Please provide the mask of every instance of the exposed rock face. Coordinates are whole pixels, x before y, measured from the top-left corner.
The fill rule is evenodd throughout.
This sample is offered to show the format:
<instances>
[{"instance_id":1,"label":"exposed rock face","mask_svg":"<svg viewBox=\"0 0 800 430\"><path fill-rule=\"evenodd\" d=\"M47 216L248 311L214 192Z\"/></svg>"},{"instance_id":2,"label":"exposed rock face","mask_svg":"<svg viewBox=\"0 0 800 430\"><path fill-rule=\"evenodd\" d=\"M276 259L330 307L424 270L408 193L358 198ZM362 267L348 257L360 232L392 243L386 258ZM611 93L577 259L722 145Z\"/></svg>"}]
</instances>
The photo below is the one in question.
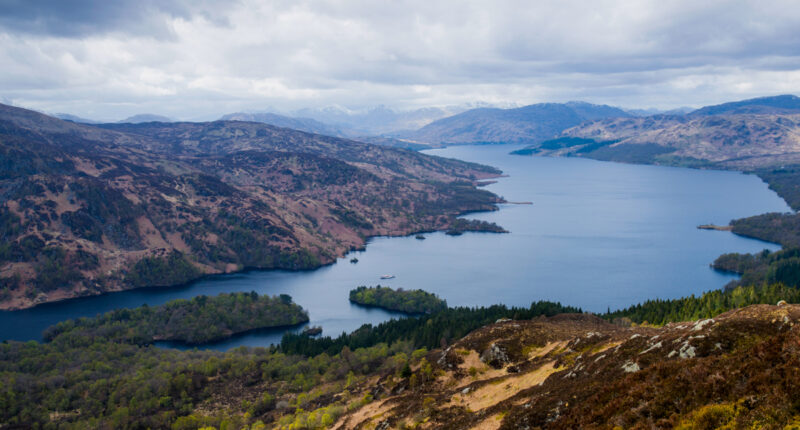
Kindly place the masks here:
<instances>
[{"instance_id":1,"label":"exposed rock face","mask_svg":"<svg viewBox=\"0 0 800 430\"><path fill-rule=\"evenodd\" d=\"M632 361L629 361L624 364L623 364L622 368L625 373L630 373L637 372L641 370L638 364Z\"/></svg>"},{"instance_id":2,"label":"exposed rock face","mask_svg":"<svg viewBox=\"0 0 800 430\"><path fill-rule=\"evenodd\" d=\"M497 345L498 344L493 343L481 354L481 361L495 368L501 368L510 361L506 353Z\"/></svg>"}]
</instances>

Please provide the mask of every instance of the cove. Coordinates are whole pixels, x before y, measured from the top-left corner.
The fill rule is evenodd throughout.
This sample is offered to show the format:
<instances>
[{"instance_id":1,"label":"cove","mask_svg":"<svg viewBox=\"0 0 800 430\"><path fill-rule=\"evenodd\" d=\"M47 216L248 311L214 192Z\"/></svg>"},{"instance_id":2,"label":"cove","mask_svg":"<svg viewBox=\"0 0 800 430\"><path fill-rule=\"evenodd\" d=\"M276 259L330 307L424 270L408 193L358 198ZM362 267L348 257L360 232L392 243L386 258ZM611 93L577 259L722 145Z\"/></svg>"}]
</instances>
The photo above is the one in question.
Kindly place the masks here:
<instances>
[{"instance_id":1,"label":"cove","mask_svg":"<svg viewBox=\"0 0 800 430\"><path fill-rule=\"evenodd\" d=\"M509 230L510 234L470 233L455 237L439 233L425 234L426 239L377 237L370 240L365 251L354 251L330 266L307 272L257 271L212 277L178 288L142 289L47 304L30 309L0 313L0 339L39 340L43 329L61 320L93 315L117 308L161 304L173 299L240 291L255 291L261 294L289 294L310 313L310 325L323 326L324 334L334 336L367 323L375 323L402 316L377 309L367 309L348 303L348 291L357 286L378 284L410 289L418 287L441 296L452 306L479 306L499 303L528 307L533 300L552 300L598 312L627 306L652 298L674 298L720 288L735 276L716 272L708 266L721 253L777 250L779 246L722 232L695 229L702 223L726 224L732 219L768 212L786 212L791 209L756 176L733 172L610 163L577 158L544 158L510 155L515 145L481 146L458 146L426 151L431 154L494 165L509 175L486 187L510 201L531 201L532 205L503 204L499 211L473 214L466 217L495 222ZM280 340L283 330L252 332L204 347L225 350L239 346L265 346ZM382 274L396 275L394 279L380 280ZM357 265L348 261L357 256Z\"/></svg>"}]
</instances>

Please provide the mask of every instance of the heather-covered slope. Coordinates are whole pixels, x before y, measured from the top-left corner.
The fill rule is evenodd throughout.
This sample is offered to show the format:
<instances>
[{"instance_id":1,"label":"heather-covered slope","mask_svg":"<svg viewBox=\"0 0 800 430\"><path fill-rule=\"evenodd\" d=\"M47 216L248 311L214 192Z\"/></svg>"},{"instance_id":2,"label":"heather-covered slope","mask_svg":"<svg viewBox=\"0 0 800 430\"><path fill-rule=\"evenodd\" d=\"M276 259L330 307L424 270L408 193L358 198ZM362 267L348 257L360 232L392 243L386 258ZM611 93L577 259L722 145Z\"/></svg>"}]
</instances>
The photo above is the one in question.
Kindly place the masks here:
<instances>
[{"instance_id":1,"label":"heather-covered slope","mask_svg":"<svg viewBox=\"0 0 800 430\"><path fill-rule=\"evenodd\" d=\"M406 235L415 231L448 228L456 215L470 210L492 210L499 198L474 186L474 180L499 174L492 168L400 150L253 123L240 122L115 124L96 127L63 121L23 109L0 106L0 308L23 307L47 301L143 286L163 286L183 283L204 274L236 271L245 268L308 269L330 262L348 250L362 246L370 235Z\"/></svg>"},{"instance_id":2,"label":"heather-covered slope","mask_svg":"<svg viewBox=\"0 0 800 430\"><path fill-rule=\"evenodd\" d=\"M207 123L184 123L106 124L99 126L106 130L119 132L138 138L142 149L152 152L176 155L217 155L249 150L269 150L307 153L334 158L354 164L371 172L392 175L405 175L424 180L451 180L456 179L471 180L480 176L495 175L500 172L490 167L454 160L428 156L408 150L397 149L339 138L302 132L258 123L231 121L216 121Z\"/></svg>"},{"instance_id":3,"label":"heather-covered slope","mask_svg":"<svg viewBox=\"0 0 800 430\"><path fill-rule=\"evenodd\" d=\"M334 428L400 428L424 423L425 428L504 429L527 428L569 429L656 428L784 428L788 423L800 424L800 408L796 394L800 387L800 307L758 305L728 312L708 320L670 324L661 328L623 328L589 315L565 315L531 320L502 322L477 330L443 350L433 351L406 379L391 374L380 377L363 388L374 401L342 417Z\"/></svg>"},{"instance_id":4,"label":"heather-covered slope","mask_svg":"<svg viewBox=\"0 0 800 430\"><path fill-rule=\"evenodd\" d=\"M529 309L497 307L476 309L451 309L416 319L394 320L375 327L367 326L338 340L285 337L279 348L240 348L226 353L204 350L183 351L155 348L125 321L128 315L152 315L149 309L113 312L97 320L58 324L47 343L9 341L0 345L0 420L12 428L55 426L66 428L225 428L258 429L327 428L350 429L440 428L480 429L749 428L784 429L800 424L800 305L755 305L719 314L710 319L672 323L662 327L624 327L588 314L566 314L544 317L568 309L552 303L536 303ZM489 318L496 322L455 338L451 333ZM305 344L325 351L303 356L291 351ZM443 345L439 350L415 349L433 343ZM167 306L162 311L172 314L181 309Z\"/></svg>"}]
</instances>

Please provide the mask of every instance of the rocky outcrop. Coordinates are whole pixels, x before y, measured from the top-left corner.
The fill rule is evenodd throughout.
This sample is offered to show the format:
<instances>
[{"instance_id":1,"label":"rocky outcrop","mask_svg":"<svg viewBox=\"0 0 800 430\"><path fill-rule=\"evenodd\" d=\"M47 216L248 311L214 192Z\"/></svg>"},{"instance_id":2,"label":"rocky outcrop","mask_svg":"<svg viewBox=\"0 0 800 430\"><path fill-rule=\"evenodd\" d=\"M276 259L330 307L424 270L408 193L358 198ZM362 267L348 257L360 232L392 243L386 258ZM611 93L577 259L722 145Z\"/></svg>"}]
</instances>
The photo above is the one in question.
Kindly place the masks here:
<instances>
[{"instance_id":1,"label":"rocky outcrop","mask_svg":"<svg viewBox=\"0 0 800 430\"><path fill-rule=\"evenodd\" d=\"M503 349L500 348L496 343L492 343L487 349L483 351L480 357L481 361L493 367L498 369L503 367L510 362L508 356Z\"/></svg>"}]
</instances>

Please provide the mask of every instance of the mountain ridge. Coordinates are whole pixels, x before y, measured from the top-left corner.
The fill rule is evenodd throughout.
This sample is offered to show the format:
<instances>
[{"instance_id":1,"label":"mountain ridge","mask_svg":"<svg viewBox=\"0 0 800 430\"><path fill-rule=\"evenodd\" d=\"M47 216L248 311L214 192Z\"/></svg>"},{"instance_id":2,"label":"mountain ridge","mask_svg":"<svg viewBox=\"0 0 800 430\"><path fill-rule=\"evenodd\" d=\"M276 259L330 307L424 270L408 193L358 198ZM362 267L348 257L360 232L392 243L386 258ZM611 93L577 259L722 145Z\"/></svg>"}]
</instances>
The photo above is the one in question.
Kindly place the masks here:
<instances>
[{"instance_id":1,"label":"mountain ridge","mask_svg":"<svg viewBox=\"0 0 800 430\"><path fill-rule=\"evenodd\" d=\"M705 107L684 115L661 114L644 117L602 119L581 124L565 130L554 140L532 145L516 153L563 156L578 156L613 161L743 170L749 171L766 167L800 163L800 98L792 95L751 99ZM585 139L585 142L559 143L559 139Z\"/></svg>"},{"instance_id":2,"label":"mountain ridge","mask_svg":"<svg viewBox=\"0 0 800 430\"><path fill-rule=\"evenodd\" d=\"M173 122L175 121L171 118L162 115L143 113L145 114L137 114L118 121L118 123L134 123L157 122Z\"/></svg>"},{"instance_id":3,"label":"mountain ridge","mask_svg":"<svg viewBox=\"0 0 800 430\"><path fill-rule=\"evenodd\" d=\"M784 95L761 97L703 107L688 113L688 115L698 116L703 115L736 114L791 114L800 113L800 97L789 94Z\"/></svg>"},{"instance_id":4,"label":"mountain ridge","mask_svg":"<svg viewBox=\"0 0 800 430\"><path fill-rule=\"evenodd\" d=\"M0 239L0 308L19 308L54 300L145 286L166 286L187 282L205 274L232 272L249 268L307 269L330 263L350 249L363 247L367 237L378 235L404 235L423 230L446 229L458 214L476 210L494 210L499 198L475 187L476 180L501 173L489 167L402 150L260 124L234 121L84 125L68 122L31 111L0 105Z\"/></svg>"},{"instance_id":5,"label":"mountain ridge","mask_svg":"<svg viewBox=\"0 0 800 430\"><path fill-rule=\"evenodd\" d=\"M324 123L311 118L297 117L291 117L274 113L265 112L263 113L252 113L239 112L223 115L219 120L228 121L259 122L281 127L283 127L317 134L321 134L336 137L346 137L346 134L338 128Z\"/></svg>"},{"instance_id":6,"label":"mountain ridge","mask_svg":"<svg viewBox=\"0 0 800 430\"><path fill-rule=\"evenodd\" d=\"M541 103L511 109L491 108L477 108L435 121L413 132L405 133L399 136L413 140L434 145L482 143L534 143L551 138L566 129L587 121L610 117L630 117L631 115L620 109L605 105L595 105L583 102L569 102L567 103Z\"/></svg>"},{"instance_id":7,"label":"mountain ridge","mask_svg":"<svg viewBox=\"0 0 800 430\"><path fill-rule=\"evenodd\" d=\"M352 110L338 106L331 106L323 108L305 108L291 112L292 117L307 117L344 130L351 136L366 135L377 135L394 137L405 130L415 130L431 122L466 110L466 108L459 106L433 107L426 107L406 111L394 109L381 105L365 110Z\"/></svg>"}]
</instances>

